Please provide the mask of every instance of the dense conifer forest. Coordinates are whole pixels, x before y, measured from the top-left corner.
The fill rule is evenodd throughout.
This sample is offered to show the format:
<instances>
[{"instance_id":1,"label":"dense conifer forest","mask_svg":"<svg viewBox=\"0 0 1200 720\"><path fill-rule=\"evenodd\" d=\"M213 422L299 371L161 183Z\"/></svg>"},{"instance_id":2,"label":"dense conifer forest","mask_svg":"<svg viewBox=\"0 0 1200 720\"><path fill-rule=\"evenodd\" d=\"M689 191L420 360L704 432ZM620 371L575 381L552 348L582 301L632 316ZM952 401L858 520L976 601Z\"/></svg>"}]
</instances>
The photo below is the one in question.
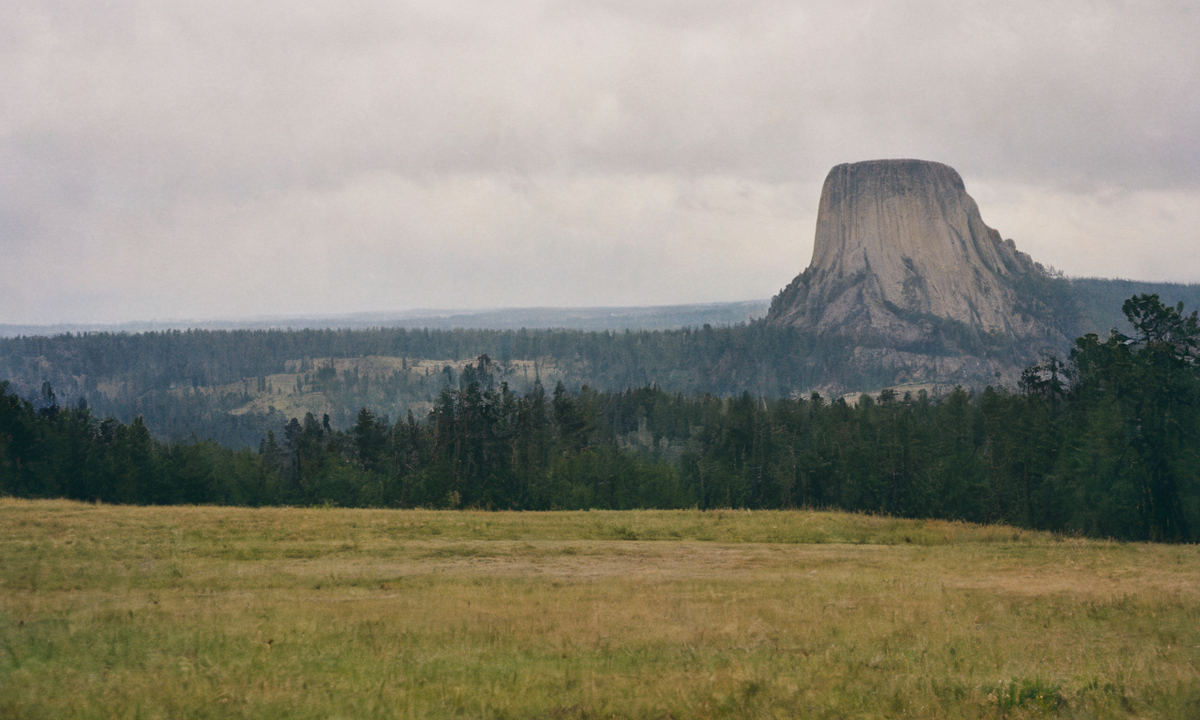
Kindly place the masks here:
<instances>
[{"instance_id":1,"label":"dense conifer forest","mask_svg":"<svg viewBox=\"0 0 1200 720\"><path fill-rule=\"evenodd\" d=\"M28 497L61 497L117 503L323 504L383 507L470 507L487 509L622 508L762 508L819 507L986 522L1099 536L1164 541L1194 541L1200 524L1200 458L1196 441L1200 423L1200 327L1195 316L1144 294L1123 304L1133 335L1081 336L1066 361L1051 357L1025 371L1019 391L957 389L940 397L887 391L853 405L820 397L789 398L745 391L725 396L664 390L635 377L641 388L620 391L568 390L561 382L548 391L537 379L525 392L515 392L501 377L499 362L484 352L454 377L446 377L428 416L391 419L363 408L345 431L311 413L265 433L257 449L233 450L210 439L156 441L140 416L128 423L96 417L86 404L60 404L49 382L36 402L22 399L0 383L0 494ZM728 350L769 358L772 334L762 335L767 347ZM661 335L656 342L693 341L691 332ZM695 331L702 342L720 342L720 332ZM612 336L626 349L638 335ZM477 350L463 333L461 352ZM189 359L203 369L202 351Z\"/></svg>"},{"instance_id":2,"label":"dense conifer forest","mask_svg":"<svg viewBox=\"0 0 1200 720\"><path fill-rule=\"evenodd\" d=\"M847 363L853 348L790 329L758 323L661 331L495 330L416 330L397 328L326 330L166 331L134 335L105 333L0 339L0 377L11 381L10 391L30 399L48 379L65 405L86 401L96 414L131 422L140 415L154 436L178 442L195 434L230 447L255 447L269 429L280 434L289 419L310 410L319 417L328 413L332 427L345 429L355 422L358 409L365 406L378 414L404 415L411 409L423 416L468 361L485 354L494 361L493 372L509 383L511 390L523 395L540 379L551 387L559 381L576 393L584 386L613 392L652 383L665 390L691 394L785 396L794 390L833 382L848 388L878 388L896 382L894 369L854 369ZM335 368L344 359L360 364L364 358L388 358L394 365L374 373L358 366ZM241 414L248 404L256 410Z\"/></svg>"}]
</instances>

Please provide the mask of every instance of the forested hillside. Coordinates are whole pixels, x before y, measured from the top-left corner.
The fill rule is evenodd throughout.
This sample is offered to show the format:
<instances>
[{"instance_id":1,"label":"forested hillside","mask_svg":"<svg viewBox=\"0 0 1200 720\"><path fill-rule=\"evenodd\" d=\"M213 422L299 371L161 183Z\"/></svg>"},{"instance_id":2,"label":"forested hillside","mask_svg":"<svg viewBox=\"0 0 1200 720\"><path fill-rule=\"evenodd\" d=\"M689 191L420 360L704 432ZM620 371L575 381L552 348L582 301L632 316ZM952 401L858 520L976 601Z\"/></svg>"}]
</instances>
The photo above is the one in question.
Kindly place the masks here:
<instances>
[{"instance_id":1,"label":"forested hillside","mask_svg":"<svg viewBox=\"0 0 1200 720\"><path fill-rule=\"evenodd\" d=\"M1126 538L1175 541L1195 539L1200 523L1200 454L1195 440L1200 429L1200 327L1196 318L1144 295L1123 306L1135 334L1080 337L1068 364L1052 359L1025 371L1020 392L956 390L941 398L890 392L862 397L856 406L819 397L781 398L674 393L651 387L616 392L568 391L561 383L548 393L537 379L525 394L513 392L490 357L481 356L446 381L429 414L392 420L362 408L347 431L312 413L290 420L280 436L269 430L256 452L228 450L209 440L158 443L143 422L98 421L87 407L61 407L48 383L38 404L20 399L0 385L0 494L134 503L316 504L514 509L672 507L830 507L910 516L1006 522L1026 527Z\"/></svg>"},{"instance_id":2,"label":"forested hillside","mask_svg":"<svg viewBox=\"0 0 1200 720\"><path fill-rule=\"evenodd\" d=\"M92 333L0 338L0 376L20 398L36 399L44 382L49 382L64 405L85 402L99 418L111 416L127 424L140 416L154 437L177 442L196 436L234 448L256 446L269 429L279 434L292 417L329 415L332 428L347 429L364 406L378 416L403 417L411 410L418 419L430 411L443 387L453 386L466 364L484 353L495 361L494 373L516 393L528 392L536 379L549 388L560 382L573 393L585 385L599 392L616 392L649 384L666 391L727 397L747 393L772 399L806 396L815 390L826 397L879 389L904 381L903 368L847 346L843 340L753 321L746 324L650 331L408 329L394 328L322 330L177 330L137 333ZM1057 298L1063 318L1077 318L1078 334L1130 328L1119 310L1128 289L1161 290L1168 304L1183 299L1189 307L1200 304L1200 285L1157 285L1109 280L1071 280L1071 293ZM950 348L961 344L952 323L946 323L947 342L911 350L943 355L953 364ZM975 349L980 358L1013 364L1013 350L985 344ZM995 379L985 373L981 382L965 383L977 391Z\"/></svg>"},{"instance_id":3,"label":"forested hillside","mask_svg":"<svg viewBox=\"0 0 1200 720\"><path fill-rule=\"evenodd\" d=\"M597 390L616 391L652 384L665 390L720 395L750 394L777 397L828 386L879 388L894 380L887 367L868 373L847 369L849 348L789 329L756 324L728 327L630 332L448 330L178 331L132 335L104 333L0 340L0 377L10 379L12 392L31 399L48 380L60 398L74 405L83 399L98 414L129 422L140 415L155 436L182 440L194 433L232 447L255 446L269 428L279 432L290 417L329 414L333 427L346 428L363 405L379 415L402 416L410 410L422 417L470 359L486 354L495 360L495 373L519 393L529 389L536 379L550 386L558 382L576 390L586 384Z\"/></svg>"},{"instance_id":4,"label":"forested hillside","mask_svg":"<svg viewBox=\"0 0 1200 720\"><path fill-rule=\"evenodd\" d=\"M1200 284L1158 283L1118 279L1094 278L1075 278L1070 281L1078 316L1076 334L1095 333L1105 335L1115 327L1123 332L1129 332L1129 326L1122 312L1122 304L1125 299L1142 294L1157 294L1166 305L1174 305L1179 302L1190 308L1200 307Z\"/></svg>"}]
</instances>

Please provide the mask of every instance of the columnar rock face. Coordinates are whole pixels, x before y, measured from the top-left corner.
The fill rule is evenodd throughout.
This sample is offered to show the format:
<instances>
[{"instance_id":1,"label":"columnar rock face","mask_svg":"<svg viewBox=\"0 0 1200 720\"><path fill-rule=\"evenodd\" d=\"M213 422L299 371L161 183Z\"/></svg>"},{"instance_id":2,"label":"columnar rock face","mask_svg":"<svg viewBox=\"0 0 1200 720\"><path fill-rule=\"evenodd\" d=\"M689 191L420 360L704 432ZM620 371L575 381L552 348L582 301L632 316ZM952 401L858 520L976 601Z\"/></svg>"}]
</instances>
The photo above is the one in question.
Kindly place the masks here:
<instances>
[{"instance_id":1,"label":"columnar rock face","mask_svg":"<svg viewBox=\"0 0 1200 720\"><path fill-rule=\"evenodd\" d=\"M930 357L979 356L988 348L1010 348L1010 366L1036 355L1039 346L1063 346L1066 337L1043 317L1052 311L1028 290L1049 277L1043 269L983 221L959 174L948 165L920 160L881 160L834 166L825 181L820 202L812 263L773 301L767 321L845 337L865 347Z\"/></svg>"}]
</instances>

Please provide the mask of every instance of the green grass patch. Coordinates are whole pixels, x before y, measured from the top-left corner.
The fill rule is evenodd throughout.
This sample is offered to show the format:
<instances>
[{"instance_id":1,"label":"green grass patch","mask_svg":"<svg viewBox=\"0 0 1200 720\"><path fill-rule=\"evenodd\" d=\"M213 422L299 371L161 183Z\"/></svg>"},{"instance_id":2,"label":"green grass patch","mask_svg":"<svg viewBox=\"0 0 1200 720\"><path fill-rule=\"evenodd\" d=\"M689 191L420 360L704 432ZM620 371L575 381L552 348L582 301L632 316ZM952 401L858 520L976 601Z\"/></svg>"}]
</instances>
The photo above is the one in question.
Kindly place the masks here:
<instances>
[{"instance_id":1,"label":"green grass patch","mask_svg":"<svg viewBox=\"0 0 1200 720\"><path fill-rule=\"evenodd\" d=\"M488 513L375 510L115 507L64 502L0 500L0 718L542 718L903 718L1200 718L1200 548L1083 541L999 527L818 512L655 512Z\"/></svg>"}]
</instances>

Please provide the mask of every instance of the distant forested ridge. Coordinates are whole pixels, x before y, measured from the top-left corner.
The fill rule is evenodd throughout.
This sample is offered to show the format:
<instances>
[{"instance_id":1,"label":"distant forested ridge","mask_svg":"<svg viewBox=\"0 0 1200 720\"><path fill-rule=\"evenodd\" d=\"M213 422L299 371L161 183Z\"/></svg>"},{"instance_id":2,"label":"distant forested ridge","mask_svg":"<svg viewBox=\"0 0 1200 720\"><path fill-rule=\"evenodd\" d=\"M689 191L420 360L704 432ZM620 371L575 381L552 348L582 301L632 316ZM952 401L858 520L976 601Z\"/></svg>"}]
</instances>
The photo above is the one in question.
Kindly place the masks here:
<instances>
[{"instance_id":1,"label":"distant forested ridge","mask_svg":"<svg viewBox=\"0 0 1200 720\"><path fill-rule=\"evenodd\" d=\"M572 308L550 307L504 308L491 310L413 310L402 312L369 312L335 315L256 317L240 319L192 321L137 321L114 324L72 323L49 325L26 325L0 324L0 338L34 335L45 336L100 332L129 334L190 329L217 330L303 330L332 328L361 329L388 327L415 329L465 329L518 330L524 328L569 329L593 331L656 330L705 325L722 326L748 322L764 316L769 305L769 300L654 306L581 307Z\"/></svg>"},{"instance_id":2,"label":"distant forested ridge","mask_svg":"<svg viewBox=\"0 0 1200 720\"><path fill-rule=\"evenodd\" d=\"M1128 322L1122 311L1122 303L1128 298L1140 295L1158 295L1166 305L1174 305L1182 301L1188 308L1200 308L1200 284L1168 283L1157 283L1120 279L1094 278L1072 278L1070 284L1076 320L1075 334L1095 333L1105 335L1115 328L1123 332L1129 332Z\"/></svg>"},{"instance_id":3,"label":"distant forested ridge","mask_svg":"<svg viewBox=\"0 0 1200 720\"><path fill-rule=\"evenodd\" d=\"M363 405L380 415L427 414L440 393L471 359L486 354L496 362L494 372L518 392L530 390L535 382L615 391L652 384L664 390L719 395L750 394L781 398L835 381L843 386L877 388L894 381L887 367L865 373L848 367L850 348L790 329L756 324L661 331L590 332L570 330L412 330L406 329L338 330L168 331L132 335L107 333L0 339L0 377L9 378L11 391L30 399L47 380L64 400L74 404L83 398L98 415L112 415L127 423L140 415L155 436L178 441L194 433L232 447L255 446L269 428L279 433L289 418L311 413L330 416L333 427L347 428Z\"/></svg>"},{"instance_id":4,"label":"distant forested ridge","mask_svg":"<svg viewBox=\"0 0 1200 720\"><path fill-rule=\"evenodd\" d=\"M826 397L877 390L906 380L903 370L847 346L845 341L758 322L719 324L665 330L419 329L396 327L325 330L166 330L133 334L104 332L0 338L0 379L10 381L9 392L34 400L48 380L65 405L85 400L98 417L111 416L127 424L140 416L154 438L183 441L195 434L233 448L254 448L269 429L279 434L292 417L329 415L333 428L348 429L363 406L380 416L402 417L409 411L422 418L468 362L485 353L495 362L495 374L517 393L527 393L538 379L547 388L559 382L576 393L584 384L597 391L614 392L652 384L661 390L726 397L744 393L771 398L805 397L815 390ZM1121 310L1122 300L1138 293L1157 293L1169 304L1200 305L1200 285L1149 284L1118 280L1071 279L1070 290L1045 301L1065 306L1054 312L1078 326L1069 336L1129 329ZM611 309L609 320L600 309L570 311L578 322L652 322L730 319L754 309L726 303L715 316L707 306ZM536 313L496 312L489 323L571 319L552 309ZM1012 353L1001 347L980 347L977 354L1012 363ZM977 382L957 381L979 391L992 377ZM931 346L917 349L936 355L949 350ZM479 320L484 314L448 318ZM962 339L948 336L946 348Z\"/></svg>"},{"instance_id":5,"label":"distant forested ridge","mask_svg":"<svg viewBox=\"0 0 1200 720\"><path fill-rule=\"evenodd\" d=\"M44 384L37 402L21 399L0 385L0 493L29 497L64 497L126 503L315 504L513 509L671 507L725 508L828 507L922 517L1005 522L1025 527L1131 539L1192 541L1200 527L1200 366L1200 326L1195 316L1144 294L1123 303L1131 332L1079 337L1067 361L1051 358L1026 370L1019 391L957 389L943 397L886 391L852 405L819 397L772 397L745 392L725 397L644 387L623 391L569 390L560 382L549 392L537 378L524 393L513 392L492 356L483 354L446 379L427 415L392 419L362 407L346 430L313 413L289 421L280 434L268 430L256 451L227 449L212 441L157 442L141 419L99 421L88 407L60 405L52 385ZM616 336L628 344L638 335Z\"/></svg>"}]
</instances>

